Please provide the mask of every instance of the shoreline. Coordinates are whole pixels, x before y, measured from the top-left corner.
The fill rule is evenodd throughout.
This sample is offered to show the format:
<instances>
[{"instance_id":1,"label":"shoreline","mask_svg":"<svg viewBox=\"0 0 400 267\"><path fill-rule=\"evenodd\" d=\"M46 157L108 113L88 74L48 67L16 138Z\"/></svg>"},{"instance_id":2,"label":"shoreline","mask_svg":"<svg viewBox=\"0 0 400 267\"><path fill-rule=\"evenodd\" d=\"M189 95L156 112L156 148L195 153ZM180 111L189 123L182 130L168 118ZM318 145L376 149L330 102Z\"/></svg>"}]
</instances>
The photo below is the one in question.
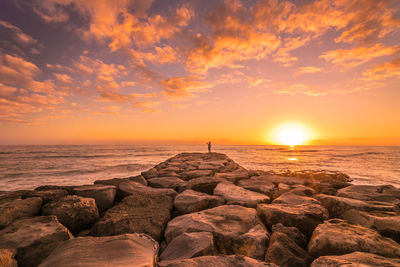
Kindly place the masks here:
<instances>
[{"instance_id":1,"label":"shoreline","mask_svg":"<svg viewBox=\"0 0 400 267\"><path fill-rule=\"evenodd\" d=\"M352 184L348 176L339 172L320 172L316 171L276 173L245 169L223 153L183 153L176 155L136 176L95 181L92 185L65 186L61 185L40 186L34 190L0 191L0 257L8 259L11 265L18 261L19 266L55 266L76 266L83 262L88 265L101 264L102 256L99 251L109 250L114 252L106 258L111 262L142 262L147 266L205 266L213 264L220 266L231 266L239 263L245 266L323 266L328 262L378 265L384 264L400 264L400 231L400 189L390 185L380 186ZM28 232L33 230L39 233L34 237ZM127 251L112 250L121 246Z\"/></svg>"}]
</instances>

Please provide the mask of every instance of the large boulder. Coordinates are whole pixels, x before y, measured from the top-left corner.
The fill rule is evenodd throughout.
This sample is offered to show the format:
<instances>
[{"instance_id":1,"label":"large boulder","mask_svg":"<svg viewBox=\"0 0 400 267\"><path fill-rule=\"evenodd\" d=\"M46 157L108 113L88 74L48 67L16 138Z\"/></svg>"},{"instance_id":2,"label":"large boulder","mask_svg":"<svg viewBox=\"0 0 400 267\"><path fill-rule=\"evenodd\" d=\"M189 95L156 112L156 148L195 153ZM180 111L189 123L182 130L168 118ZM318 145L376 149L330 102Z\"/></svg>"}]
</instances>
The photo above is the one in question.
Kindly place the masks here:
<instances>
[{"instance_id":1,"label":"large boulder","mask_svg":"<svg viewBox=\"0 0 400 267\"><path fill-rule=\"evenodd\" d=\"M233 171L227 172L223 172L215 173L215 177L220 178L222 178L229 181L233 183L236 183L240 181L240 180L249 179L249 171L248 171L244 169L238 169Z\"/></svg>"},{"instance_id":2,"label":"large boulder","mask_svg":"<svg viewBox=\"0 0 400 267\"><path fill-rule=\"evenodd\" d=\"M0 205L0 229L10 224L15 220L19 218L26 217L30 217L35 216L39 214L42 203L42 199L39 197L31 197L33 198L21 199L16 199L5 202Z\"/></svg>"},{"instance_id":3,"label":"large boulder","mask_svg":"<svg viewBox=\"0 0 400 267\"><path fill-rule=\"evenodd\" d=\"M51 253L39 266L42 267L51 267L55 266L62 267L103 266L133 266L142 267L155 266L158 252L158 243L146 235L142 234L123 234L123 235L100 237L79 237L65 242Z\"/></svg>"},{"instance_id":4,"label":"large boulder","mask_svg":"<svg viewBox=\"0 0 400 267\"><path fill-rule=\"evenodd\" d=\"M319 201L313 198L306 196L295 194L291 191L284 193L277 198L272 201L273 204L277 204L278 203L282 204L295 205L301 205L305 204L306 205L311 204L318 205L322 204Z\"/></svg>"},{"instance_id":5,"label":"large boulder","mask_svg":"<svg viewBox=\"0 0 400 267\"><path fill-rule=\"evenodd\" d=\"M159 177L155 178L152 178L148 180L149 187L150 186L156 188L170 188L176 191L180 191L180 190L186 183L186 182L179 178L175 177Z\"/></svg>"},{"instance_id":6,"label":"large boulder","mask_svg":"<svg viewBox=\"0 0 400 267\"><path fill-rule=\"evenodd\" d=\"M315 198L319 200L322 205L327 209L331 218L340 218L343 213L349 210L353 209L364 210L368 209L369 204L363 201L349 198L334 196L322 194L319 194L314 196Z\"/></svg>"},{"instance_id":7,"label":"large boulder","mask_svg":"<svg viewBox=\"0 0 400 267\"><path fill-rule=\"evenodd\" d=\"M12 249L1 249L0 247L0 266L5 267L18 267L18 263L17 262L14 258L16 252Z\"/></svg>"},{"instance_id":8,"label":"large boulder","mask_svg":"<svg viewBox=\"0 0 400 267\"><path fill-rule=\"evenodd\" d=\"M197 232L209 232L213 234L215 243L214 244L218 252L224 254L240 254L263 260L267 242L269 238L269 234L261 223L254 209L233 205L224 205L215 208L188 214L177 217L170 221L165 231L165 238L168 244L174 239L184 233Z\"/></svg>"},{"instance_id":9,"label":"large boulder","mask_svg":"<svg viewBox=\"0 0 400 267\"><path fill-rule=\"evenodd\" d=\"M239 180L238 185L246 189L260 193L264 194L270 197L271 197L277 185L270 180L266 179L265 180L263 176L254 176L249 179Z\"/></svg>"},{"instance_id":10,"label":"large boulder","mask_svg":"<svg viewBox=\"0 0 400 267\"><path fill-rule=\"evenodd\" d=\"M93 185L84 185L73 188L73 193L76 195L84 197L93 198L95 201L99 212L102 212L108 209L113 205L116 194L116 187L112 185L100 185L97 184Z\"/></svg>"},{"instance_id":11,"label":"large boulder","mask_svg":"<svg viewBox=\"0 0 400 267\"><path fill-rule=\"evenodd\" d=\"M226 180L222 178L210 177L198 177L200 178L196 178L189 181L185 184L184 189L192 189L192 190L212 195L216 186L220 183L226 181Z\"/></svg>"},{"instance_id":12,"label":"large boulder","mask_svg":"<svg viewBox=\"0 0 400 267\"><path fill-rule=\"evenodd\" d=\"M212 208L223 204L223 199L217 196L214 196L199 192L188 189L177 195L174 201L174 207L178 214L183 214L195 212L206 209Z\"/></svg>"},{"instance_id":13,"label":"large boulder","mask_svg":"<svg viewBox=\"0 0 400 267\"><path fill-rule=\"evenodd\" d=\"M25 267L37 266L40 262L50 254L50 252L64 241L72 238L72 235L65 226L59 223L59 222L55 216L41 216L37 217L20 219L12 223L12 224L0 231L0 247L13 249L17 252L15 257L18 262L18 266Z\"/></svg>"},{"instance_id":14,"label":"large boulder","mask_svg":"<svg viewBox=\"0 0 400 267\"><path fill-rule=\"evenodd\" d=\"M207 176L211 176L213 175L213 171L211 170L191 170L193 171L189 171L181 172L179 175L182 179L187 181L195 178Z\"/></svg>"},{"instance_id":15,"label":"large boulder","mask_svg":"<svg viewBox=\"0 0 400 267\"><path fill-rule=\"evenodd\" d=\"M282 204L278 203L276 204L259 204L257 207L257 213L268 228L272 227L273 224L281 223L286 226L292 226L297 228L303 233L309 237L317 225L321 223L328 218L328 212L325 208L320 205L316 204L302 204L296 205Z\"/></svg>"},{"instance_id":16,"label":"large boulder","mask_svg":"<svg viewBox=\"0 0 400 267\"><path fill-rule=\"evenodd\" d=\"M326 255L340 255L358 251L376 254L386 257L400 257L400 245L391 239L383 237L377 232L371 229L362 226L350 224L345 221L338 219L331 219L318 226L313 233L308 246L308 250L311 255L315 257Z\"/></svg>"},{"instance_id":17,"label":"large boulder","mask_svg":"<svg viewBox=\"0 0 400 267\"><path fill-rule=\"evenodd\" d=\"M172 240L168 245L165 250L161 253L160 257L160 261L167 260L186 259L200 256L213 255L214 253L214 246L213 235L208 232L195 232L191 233L184 233Z\"/></svg>"},{"instance_id":18,"label":"large boulder","mask_svg":"<svg viewBox=\"0 0 400 267\"><path fill-rule=\"evenodd\" d=\"M118 187L120 183L128 181L136 182L140 183L144 185L148 185L147 181L142 175L138 175L136 176L125 178L115 178L104 180L97 180L93 183L95 184L112 185Z\"/></svg>"},{"instance_id":19,"label":"large boulder","mask_svg":"<svg viewBox=\"0 0 400 267\"><path fill-rule=\"evenodd\" d=\"M269 197L263 194L248 190L228 182L218 184L214 190L214 195L224 198L227 204L236 204L254 208L260 203L267 203L271 200Z\"/></svg>"},{"instance_id":20,"label":"large boulder","mask_svg":"<svg viewBox=\"0 0 400 267\"><path fill-rule=\"evenodd\" d=\"M341 189L337 191L337 196L344 197L361 200L366 201L373 201L394 202L400 200L400 189L390 185L377 186L369 185L352 185Z\"/></svg>"},{"instance_id":21,"label":"large boulder","mask_svg":"<svg viewBox=\"0 0 400 267\"><path fill-rule=\"evenodd\" d=\"M68 191L61 189L48 189L50 190L46 190L36 191L38 190L32 191L24 195L25 198L39 197L42 198L43 202L43 204L59 199L68 195Z\"/></svg>"},{"instance_id":22,"label":"large boulder","mask_svg":"<svg viewBox=\"0 0 400 267\"><path fill-rule=\"evenodd\" d=\"M142 193L148 194L165 195L169 197L174 198L177 194L177 192L172 189L162 189L145 186L139 183L130 181L125 181L127 182L120 183L118 187L117 196L118 199L122 199L127 196L131 195L140 194L144 194Z\"/></svg>"},{"instance_id":23,"label":"large boulder","mask_svg":"<svg viewBox=\"0 0 400 267\"><path fill-rule=\"evenodd\" d=\"M124 188L125 192L130 193L127 197L123 198L121 202L105 212L104 216L91 228L89 234L95 236L105 236L122 234L127 233L146 233L158 241L160 240L165 226L170 219L173 206L174 197L177 193L171 189L155 189L132 182L125 182L119 185Z\"/></svg>"},{"instance_id":24,"label":"large boulder","mask_svg":"<svg viewBox=\"0 0 400 267\"><path fill-rule=\"evenodd\" d=\"M83 230L91 227L93 223L99 219L99 213L94 199L82 197L74 195L70 195L60 199L56 201L45 204L42 208L42 215L55 215L61 223L67 227L73 234L77 234Z\"/></svg>"},{"instance_id":25,"label":"large boulder","mask_svg":"<svg viewBox=\"0 0 400 267\"><path fill-rule=\"evenodd\" d=\"M322 256L315 260L310 266L313 267L321 267L332 266L330 267L339 266L350 266L371 267L375 267L379 266L392 267L400 266L400 259L396 258L387 258L374 254L362 252L353 252L353 253L342 255Z\"/></svg>"},{"instance_id":26,"label":"large boulder","mask_svg":"<svg viewBox=\"0 0 400 267\"><path fill-rule=\"evenodd\" d=\"M350 223L359 225L373 229L379 232L382 236L389 237L396 241L400 243L400 216L397 214L392 212L378 211L373 211L369 212L353 209L347 211L342 214L342 218Z\"/></svg>"},{"instance_id":27,"label":"large boulder","mask_svg":"<svg viewBox=\"0 0 400 267\"><path fill-rule=\"evenodd\" d=\"M311 259L307 252L301 246L305 237L294 227L286 227L281 224L277 224L279 225L274 225L272 231L273 231L266 254L265 259L266 260L274 263L281 267L307 267Z\"/></svg>"},{"instance_id":28,"label":"large boulder","mask_svg":"<svg viewBox=\"0 0 400 267\"><path fill-rule=\"evenodd\" d=\"M203 266L218 267L230 267L234 266L247 267L279 267L272 263L268 263L240 255L229 255L231 256L223 255L219 256L205 256L188 259L169 261L162 261L158 263L158 267L199 267Z\"/></svg>"}]
</instances>

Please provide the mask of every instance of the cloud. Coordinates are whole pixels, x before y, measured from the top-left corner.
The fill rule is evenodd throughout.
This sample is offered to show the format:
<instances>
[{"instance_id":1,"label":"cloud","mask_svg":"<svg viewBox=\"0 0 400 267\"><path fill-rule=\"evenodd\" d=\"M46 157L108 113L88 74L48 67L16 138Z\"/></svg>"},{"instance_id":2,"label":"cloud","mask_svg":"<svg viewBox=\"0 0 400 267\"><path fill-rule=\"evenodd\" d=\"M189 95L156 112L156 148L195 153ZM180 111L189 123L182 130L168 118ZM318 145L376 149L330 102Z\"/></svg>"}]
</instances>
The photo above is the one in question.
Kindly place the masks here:
<instances>
[{"instance_id":1,"label":"cloud","mask_svg":"<svg viewBox=\"0 0 400 267\"><path fill-rule=\"evenodd\" d=\"M36 40L32 37L29 35L25 33L18 27L8 22L1 20L0 21L0 26L12 31L14 35L16 40L20 43L24 45L33 45L37 43L37 40Z\"/></svg>"},{"instance_id":2,"label":"cloud","mask_svg":"<svg viewBox=\"0 0 400 267\"><path fill-rule=\"evenodd\" d=\"M312 74L317 73L322 71L322 68L317 67L313 66L306 66L308 67L303 67L299 69L299 70L295 73L299 75L304 74Z\"/></svg>"},{"instance_id":3,"label":"cloud","mask_svg":"<svg viewBox=\"0 0 400 267\"><path fill-rule=\"evenodd\" d=\"M371 80L373 81L378 80L382 80L392 78L396 78L400 77L400 57L389 62L384 63L376 65L375 67L369 70L364 72L362 75L363 76L365 80Z\"/></svg>"},{"instance_id":4,"label":"cloud","mask_svg":"<svg viewBox=\"0 0 400 267\"><path fill-rule=\"evenodd\" d=\"M66 84L72 84L73 82L73 81L72 77L66 74L62 74L56 73L54 75L59 82Z\"/></svg>"},{"instance_id":5,"label":"cloud","mask_svg":"<svg viewBox=\"0 0 400 267\"><path fill-rule=\"evenodd\" d=\"M185 98L193 96L193 93L198 92L204 91L216 85L206 81L199 76L195 75L186 76L170 78L160 81L160 85L163 89L162 93L168 97L171 100L178 98Z\"/></svg>"},{"instance_id":6,"label":"cloud","mask_svg":"<svg viewBox=\"0 0 400 267\"><path fill-rule=\"evenodd\" d=\"M324 53L319 57L322 58L326 61L334 64L338 64L348 68L357 66L361 64L365 63L375 58L379 57L392 55L400 51L400 46L385 46L379 43L372 46L363 47L357 47L350 49L345 49L331 50Z\"/></svg>"},{"instance_id":7,"label":"cloud","mask_svg":"<svg viewBox=\"0 0 400 267\"><path fill-rule=\"evenodd\" d=\"M287 86L281 87L275 91L276 93L281 94L287 94L294 95L303 94L309 96L319 96L326 95L327 93L320 90L317 90L310 88L311 87L305 84L300 83L296 84Z\"/></svg>"}]
</instances>

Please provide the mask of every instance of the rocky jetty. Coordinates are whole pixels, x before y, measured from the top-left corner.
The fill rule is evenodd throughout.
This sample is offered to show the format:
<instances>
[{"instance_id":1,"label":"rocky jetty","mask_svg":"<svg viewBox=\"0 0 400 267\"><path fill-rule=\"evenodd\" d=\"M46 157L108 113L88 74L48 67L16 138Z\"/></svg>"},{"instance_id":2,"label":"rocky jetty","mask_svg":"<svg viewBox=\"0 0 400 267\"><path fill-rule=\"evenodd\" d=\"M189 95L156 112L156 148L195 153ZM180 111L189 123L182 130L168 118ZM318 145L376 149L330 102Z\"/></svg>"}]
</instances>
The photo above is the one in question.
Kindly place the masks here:
<instances>
[{"instance_id":1,"label":"rocky jetty","mask_svg":"<svg viewBox=\"0 0 400 267\"><path fill-rule=\"evenodd\" d=\"M0 266L158 266L162 267L253 266L279 266L283 267L322 266L400 266L400 189L390 186L352 185L348 176L339 172L317 171L302 171L268 172L245 169L222 153L181 153L136 176L95 181L93 185L73 186L47 185L36 189L11 192L0 192Z\"/></svg>"}]
</instances>

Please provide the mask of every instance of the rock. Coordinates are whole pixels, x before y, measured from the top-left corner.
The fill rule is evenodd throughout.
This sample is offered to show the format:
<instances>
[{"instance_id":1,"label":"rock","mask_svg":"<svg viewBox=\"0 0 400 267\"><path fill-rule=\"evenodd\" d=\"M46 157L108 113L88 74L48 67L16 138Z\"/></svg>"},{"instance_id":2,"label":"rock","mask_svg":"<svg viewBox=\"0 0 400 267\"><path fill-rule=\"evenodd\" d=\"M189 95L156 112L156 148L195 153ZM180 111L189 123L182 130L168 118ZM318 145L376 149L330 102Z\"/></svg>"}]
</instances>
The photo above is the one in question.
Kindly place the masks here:
<instances>
[{"instance_id":1,"label":"rock","mask_svg":"<svg viewBox=\"0 0 400 267\"><path fill-rule=\"evenodd\" d=\"M169 261L162 261L158 263L158 267L199 267L203 266L218 267L230 267L234 266L247 267L279 267L272 263L268 263L240 255L232 255L228 256L224 255L219 256L206 256L198 257L190 259L179 260Z\"/></svg>"},{"instance_id":2,"label":"rock","mask_svg":"<svg viewBox=\"0 0 400 267\"><path fill-rule=\"evenodd\" d=\"M66 196L68 195L68 191L61 189L50 189L48 190L34 191L30 192L23 197L27 198L38 197L42 198L44 204L51 202Z\"/></svg>"},{"instance_id":3,"label":"rock","mask_svg":"<svg viewBox=\"0 0 400 267\"><path fill-rule=\"evenodd\" d=\"M148 180L149 187L150 186L156 188L168 188L172 189L176 191L180 191L180 190L186 183L182 180L180 178L174 177L160 177L158 178L153 178Z\"/></svg>"},{"instance_id":4,"label":"rock","mask_svg":"<svg viewBox=\"0 0 400 267\"><path fill-rule=\"evenodd\" d=\"M125 182L120 184L120 188L122 187L126 192L131 194L126 197L119 203L105 212L104 216L94 225L90 231L90 235L97 236L105 236L122 234L127 233L146 233L158 241L160 240L165 226L170 219L174 198L176 192L171 189L155 189L133 182Z\"/></svg>"},{"instance_id":5,"label":"rock","mask_svg":"<svg viewBox=\"0 0 400 267\"><path fill-rule=\"evenodd\" d=\"M213 171L211 170L195 170L191 171L181 172L179 175L182 179L187 181L195 178L207 176L211 176L213 175Z\"/></svg>"},{"instance_id":6,"label":"rock","mask_svg":"<svg viewBox=\"0 0 400 267\"><path fill-rule=\"evenodd\" d=\"M160 259L161 261L166 260L186 259L200 256L213 255L214 253L214 248L213 235L208 232L196 232L192 233L184 233L172 240L161 254Z\"/></svg>"},{"instance_id":7,"label":"rock","mask_svg":"<svg viewBox=\"0 0 400 267\"><path fill-rule=\"evenodd\" d=\"M51 253L49 257L44 260L39 266L42 267L51 267L55 266L60 267L102 266L136 266L140 267L155 266L158 252L158 243L146 235L142 234L123 234L123 235L100 237L79 237L65 242Z\"/></svg>"},{"instance_id":8,"label":"rock","mask_svg":"<svg viewBox=\"0 0 400 267\"><path fill-rule=\"evenodd\" d=\"M247 179L238 181L238 185L248 190L249 190L264 194L270 197L272 196L272 194L276 187L276 184L272 182L269 180L265 180L263 176L256 176L249 179Z\"/></svg>"},{"instance_id":9,"label":"rock","mask_svg":"<svg viewBox=\"0 0 400 267\"><path fill-rule=\"evenodd\" d=\"M362 226L350 224L340 219L332 219L317 226L317 227L313 233L308 246L308 250L311 255L315 257L326 255L340 255L358 251L376 254L386 257L400 257L400 245L391 239L383 237L377 232Z\"/></svg>"},{"instance_id":10,"label":"rock","mask_svg":"<svg viewBox=\"0 0 400 267\"><path fill-rule=\"evenodd\" d=\"M324 194L331 195L335 195L339 189L352 185L350 182L333 180L326 180L322 181L319 181L314 183L313 186L319 193Z\"/></svg>"},{"instance_id":11,"label":"rock","mask_svg":"<svg viewBox=\"0 0 400 267\"><path fill-rule=\"evenodd\" d=\"M226 183L221 183L217 185L217 186L214 190L214 195L223 197L226 200L227 204L236 204L254 208L260 203L266 203L270 201L269 197L263 194L258 193L253 191L247 190L241 187L235 185L231 183L225 182Z\"/></svg>"},{"instance_id":12,"label":"rock","mask_svg":"<svg viewBox=\"0 0 400 267\"><path fill-rule=\"evenodd\" d=\"M342 218L350 223L359 225L373 229L379 232L383 236L391 238L399 243L400 243L400 216L392 212L377 211L373 212L369 212L353 209L347 211L342 214Z\"/></svg>"},{"instance_id":13,"label":"rock","mask_svg":"<svg viewBox=\"0 0 400 267\"><path fill-rule=\"evenodd\" d=\"M212 208L223 204L224 200L217 196L213 196L203 193L195 191L189 189L184 191L177 196L174 201L174 207L179 214L183 214L195 212L206 209Z\"/></svg>"},{"instance_id":14,"label":"rock","mask_svg":"<svg viewBox=\"0 0 400 267\"><path fill-rule=\"evenodd\" d=\"M40 262L48 256L53 249L54 249L64 241L72 238L72 236L68 229L61 224L59 222L55 216L41 216L37 217L19 219L0 231L0 247L13 249L17 251L15 258L18 260L18 266L23 267L37 266Z\"/></svg>"},{"instance_id":15,"label":"rock","mask_svg":"<svg viewBox=\"0 0 400 267\"><path fill-rule=\"evenodd\" d=\"M284 193L274 200L273 199L272 203L279 203L291 205L296 205L305 204L305 205L309 204L313 204L320 205L321 203L317 200L313 198L305 196L303 196L292 193L292 191L291 191Z\"/></svg>"},{"instance_id":16,"label":"rock","mask_svg":"<svg viewBox=\"0 0 400 267\"><path fill-rule=\"evenodd\" d=\"M14 258L16 252L14 250L10 249L0 249L0 266L5 267L18 267L18 263L17 262Z\"/></svg>"},{"instance_id":17,"label":"rock","mask_svg":"<svg viewBox=\"0 0 400 267\"><path fill-rule=\"evenodd\" d=\"M352 185L341 189L337 191L337 196L344 197L361 200L366 201L379 201L388 202L392 203L392 202L400 200L400 189L390 185L379 186L365 185Z\"/></svg>"},{"instance_id":18,"label":"rock","mask_svg":"<svg viewBox=\"0 0 400 267\"><path fill-rule=\"evenodd\" d=\"M37 191L41 191L54 190L66 190L70 195L72 192L73 187L76 187L74 186L67 186L51 185L42 185L44 186L40 186L34 189Z\"/></svg>"},{"instance_id":19,"label":"rock","mask_svg":"<svg viewBox=\"0 0 400 267\"><path fill-rule=\"evenodd\" d=\"M225 179L233 183L236 183L240 181L241 180L249 179L249 173L247 170L243 169L239 169L234 171L228 172L215 173L215 177Z\"/></svg>"},{"instance_id":20,"label":"rock","mask_svg":"<svg viewBox=\"0 0 400 267\"><path fill-rule=\"evenodd\" d=\"M290 237L296 244L303 248L307 245L307 238L295 227L289 227L285 226L280 223L279 223L272 226L272 232L278 232L283 233Z\"/></svg>"},{"instance_id":21,"label":"rock","mask_svg":"<svg viewBox=\"0 0 400 267\"><path fill-rule=\"evenodd\" d=\"M266 260L274 263L281 267L303 267L307 266L311 261L311 259L307 252L296 242L296 239L299 239L299 235L301 238L301 233L293 229L297 228L291 227L285 227L281 224L276 227L273 227L273 231L266 254L265 259ZM294 238L288 233L295 233Z\"/></svg>"},{"instance_id":22,"label":"rock","mask_svg":"<svg viewBox=\"0 0 400 267\"><path fill-rule=\"evenodd\" d=\"M127 181L137 182L147 186L148 184L145 178L141 175L136 175L138 176L134 176L125 178L116 178L105 180L97 180L93 183L95 184L112 185L118 187L120 183Z\"/></svg>"},{"instance_id":23,"label":"rock","mask_svg":"<svg viewBox=\"0 0 400 267\"><path fill-rule=\"evenodd\" d=\"M95 200L99 212L102 212L112 207L116 194L116 187L111 185L84 185L77 187L73 188L73 193L79 196L85 197L92 198Z\"/></svg>"},{"instance_id":24,"label":"rock","mask_svg":"<svg viewBox=\"0 0 400 267\"><path fill-rule=\"evenodd\" d=\"M326 209L319 205L313 204L292 205L284 204L259 204L257 207L257 212L260 217L268 228L275 224L280 223L286 226L293 226L299 229L303 233L307 236L310 236L316 226L321 223L328 218L328 213Z\"/></svg>"},{"instance_id":25,"label":"rock","mask_svg":"<svg viewBox=\"0 0 400 267\"><path fill-rule=\"evenodd\" d=\"M172 189L157 189L142 185L142 184L134 182L124 182L119 185L117 194L119 195L119 199L121 199L127 196L132 195L145 193L149 194L164 195L174 198L177 194L177 192Z\"/></svg>"},{"instance_id":26,"label":"rock","mask_svg":"<svg viewBox=\"0 0 400 267\"><path fill-rule=\"evenodd\" d=\"M225 182L226 180L221 178L209 177L199 177L188 181L184 187L184 189L192 189L192 190L212 195L216 186L221 182Z\"/></svg>"},{"instance_id":27,"label":"rock","mask_svg":"<svg viewBox=\"0 0 400 267\"><path fill-rule=\"evenodd\" d=\"M370 205L363 201L359 200L342 197L327 195L323 194L319 194L314 196L315 198L319 200L322 205L327 209L331 218L341 218L341 216L345 211L353 209L366 210L368 207Z\"/></svg>"},{"instance_id":28,"label":"rock","mask_svg":"<svg viewBox=\"0 0 400 267\"><path fill-rule=\"evenodd\" d=\"M257 257L264 255L266 243L268 240L268 233L261 223L254 209L233 205L225 205L214 208L180 216L173 219L169 222L165 231L165 238L168 244L175 238L184 233L197 232L209 232L213 234L214 238L214 244L219 253L226 254L234 254L239 253L243 255ZM255 227L259 224L260 228Z\"/></svg>"},{"instance_id":29,"label":"rock","mask_svg":"<svg viewBox=\"0 0 400 267\"><path fill-rule=\"evenodd\" d=\"M32 191L0 191L0 204L11 201L16 199L20 199L26 194L28 194Z\"/></svg>"},{"instance_id":30,"label":"rock","mask_svg":"<svg viewBox=\"0 0 400 267\"><path fill-rule=\"evenodd\" d=\"M42 203L42 199L38 197L31 197L33 198L21 199L16 199L0 204L0 229L10 224L15 220L19 218L26 217L30 217L35 216L39 214Z\"/></svg>"},{"instance_id":31,"label":"rock","mask_svg":"<svg viewBox=\"0 0 400 267\"><path fill-rule=\"evenodd\" d=\"M307 196L311 196L317 193L313 188L307 186L301 185L293 185L291 186L290 187L290 191L288 192L298 195Z\"/></svg>"},{"instance_id":32,"label":"rock","mask_svg":"<svg viewBox=\"0 0 400 267\"><path fill-rule=\"evenodd\" d=\"M81 231L88 228L99 219L99 214L94 199L90 198L86 198L74 195L70 195L62 198L56 201L45 204L42 208L42 215L55 215L61 223L67 227L73 234L77 234Z\"/></svg>"},{"instance_id":33,"label":"rock","mask_svg":"<svg viewBox=\"0 0 400 267\"><path fill-rule=\"evenodd\" d=\"M374 254L362 252L353 252L353 253L337 256L338 255L332 256L322 256L315 260L310 266L313 267L321 267L332 266L330 267L339 266L356 266L369 267L367 266L374 267L378 266L393 267L400 266L400 259L391 258L387 258Z\"/></svg>"}]
</instances>

